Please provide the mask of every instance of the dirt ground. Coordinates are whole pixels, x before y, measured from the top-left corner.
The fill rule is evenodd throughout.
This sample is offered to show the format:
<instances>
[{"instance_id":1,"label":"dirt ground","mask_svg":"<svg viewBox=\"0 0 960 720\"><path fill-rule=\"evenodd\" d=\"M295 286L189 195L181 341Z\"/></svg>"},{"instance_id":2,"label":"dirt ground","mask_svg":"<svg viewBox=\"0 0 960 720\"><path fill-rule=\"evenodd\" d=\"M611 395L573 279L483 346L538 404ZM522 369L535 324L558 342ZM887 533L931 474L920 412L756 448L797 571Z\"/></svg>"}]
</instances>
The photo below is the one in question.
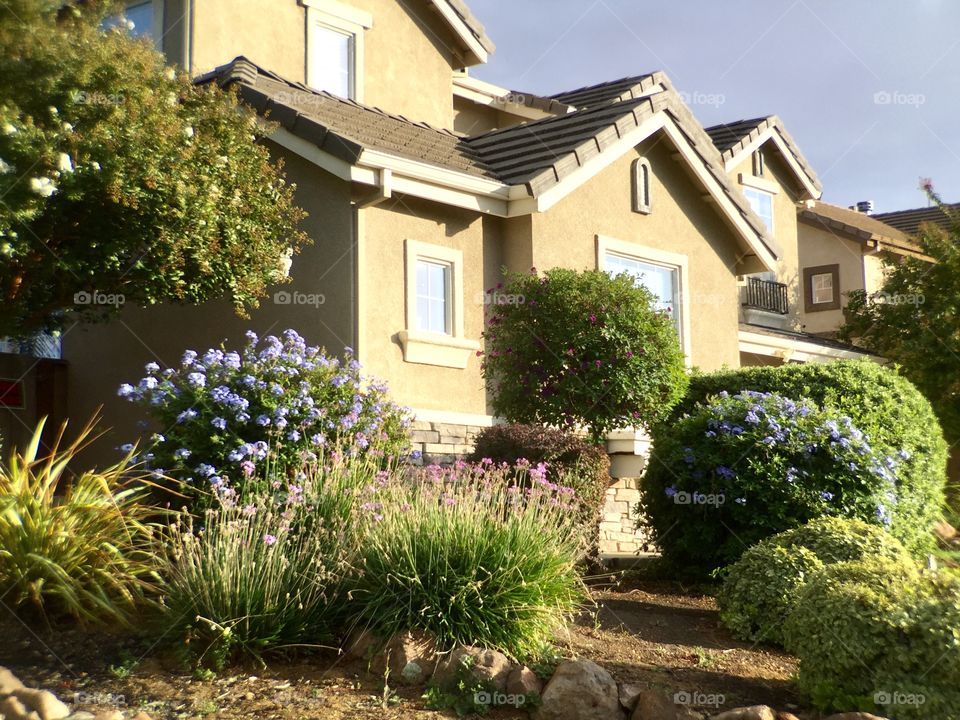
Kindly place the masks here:
<instances>
[{"instance_id":1,"label":"dirt ground","mask_svg":"<svg viewBox=\"0 0 960 720\"><path fill-rule=\"evenodd\" d=\"M362 662L344 663L334 651L317 653L297 662L276 662L267 669L238 667L213 679L200 679L164 666L150 646L137 639L79 630L49 632L30 629L11 616L0 617L0 662L31 686L49 689L76 708L93 712L115 706L130 713L143 709L155 720L189 719L336 720L377 718L423 720L454 716L427 709L419 690L401 688L384 693L384 680L367 672ZM556 643L561 655L590 658L609 670L617 680L686 695L697 709L713 712L756 703L797 711L789 680L796 668L796 659L775 649L736 641L720 626L713 598L670 583L623 581L594 589L595 611L583 614ZM527 717L524 712L497 710L486 717L499 719Z\"/></svg>"}]
</instances>

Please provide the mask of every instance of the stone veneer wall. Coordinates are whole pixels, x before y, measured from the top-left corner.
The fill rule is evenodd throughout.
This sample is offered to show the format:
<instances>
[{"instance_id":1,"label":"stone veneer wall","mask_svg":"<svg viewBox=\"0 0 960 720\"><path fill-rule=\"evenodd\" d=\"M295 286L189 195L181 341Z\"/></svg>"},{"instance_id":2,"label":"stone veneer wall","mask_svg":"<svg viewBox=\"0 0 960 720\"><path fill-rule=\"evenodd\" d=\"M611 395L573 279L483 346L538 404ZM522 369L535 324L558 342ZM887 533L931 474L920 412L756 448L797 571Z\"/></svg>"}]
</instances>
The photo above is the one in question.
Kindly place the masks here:
<instances>
[{"instance_id":1,"label":"stone veneer wall","mask_svg":"<svg viewBox=\"0 0 960 720\"><path fill-rule=\"evenodd\" d=\"M619 478L614 480L607 490L600 530L600 555L613 555L632 554L648 550L647 540L643 534L636 529L637 517L635 507L640 498L637 478Z\"/></svg>"},{"instance_id":2,"label":"stone veneer wall","mask_svg":"<svg viewBox=\"0 0 960 720\"><path fill-rule=\"evenodd\" d=\"M474 451L473 439L483 429L479 426L445 423L417 420L411 424L411 432L412 450L422 452L422 464L445 464L455 462Z\"/></svg>"}]
</instances>

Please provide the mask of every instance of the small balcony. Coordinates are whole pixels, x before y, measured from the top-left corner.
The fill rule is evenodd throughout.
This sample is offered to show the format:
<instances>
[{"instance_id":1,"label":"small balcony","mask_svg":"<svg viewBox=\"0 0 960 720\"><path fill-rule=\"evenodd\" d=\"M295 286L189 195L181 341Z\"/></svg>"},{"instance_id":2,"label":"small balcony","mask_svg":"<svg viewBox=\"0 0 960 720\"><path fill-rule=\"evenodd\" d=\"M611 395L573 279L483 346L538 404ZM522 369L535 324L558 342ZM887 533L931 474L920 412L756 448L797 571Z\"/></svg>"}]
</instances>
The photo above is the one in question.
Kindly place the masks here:
<instances>
[{"instance_id":1,"label":"small balcony","mask_svg":"<svg viewBox=\"0 0 960 720\"><path fill-rule=\"evenodd\" d=\"M788 289L787 284L748 277L743 291L742 306L746 309L750 309L784 316L788 314Z\"/></svg>"}]
</instances>

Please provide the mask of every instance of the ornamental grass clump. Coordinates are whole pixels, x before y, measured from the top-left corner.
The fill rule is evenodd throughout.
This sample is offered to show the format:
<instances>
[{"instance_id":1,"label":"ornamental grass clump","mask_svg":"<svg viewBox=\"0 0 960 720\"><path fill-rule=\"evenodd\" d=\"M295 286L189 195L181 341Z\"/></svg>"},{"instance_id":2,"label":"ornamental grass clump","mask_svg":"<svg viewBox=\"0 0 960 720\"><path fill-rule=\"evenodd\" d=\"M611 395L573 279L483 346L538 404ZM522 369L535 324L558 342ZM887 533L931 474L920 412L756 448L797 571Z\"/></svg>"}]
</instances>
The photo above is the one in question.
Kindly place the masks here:
<instances>
[{"instance_id":1,"label":"ornamental grass clump","mask_svg":"<svg viewBox=\"0 0 960 720\"><path fill-rule=\"evenodd\" d=\"M165 642L171 643L188 665L218 669L245 657L263 663L263 656L332 642L344 618L342 584L349 567L356 542L352 526L357 484L372 482L378 470L371 460L355 459L336 459L303 471L294 482L279 477L269 482L269 490L250 494L242 506L227 499L204 513L202 523L185 512L165 537L161 573L164 582L158 633Z\"/></svg>"},{"instance_id":2,"label":"ornamental grass clump","mask_svg":"<svg viewBox=\"0 0 960 720\"><path fill-rule=\"evenodd\" d=\"M274 472L295 472L299 466L316 462L319 455L338 451L381 459L400 455L409 450L407 413L388 399L385 385L365 378L348 348L343 360L325 355L320 348L309 346L294 330L286 330L281 337L267 336L262 341L251 331L241 351L209 350L202 355L187 350L179 367L162 369L154 362L146 366L147 375L136 385L122 384L119 395L144 407L164 430L152 437L152 445L141 459L158 474L177 479L197 510L209 507L212 497L242 499L246 492L263 493L265 473L263 467L269 457Z\"/></svg>"},{"instance_id":3,"label":"ornamental grass clump","mask_svg":"<svg viewBox=\"0 0 960 720\"><path fill-rule=\"evenodd\" d=\"M896 523L903 489L898 480L898 469L910 453L888 454L874 450L870 439L847 417L823 410L808 400L795 401L773 393L743 391L734 395L724 392L711 397L673 425L671 433L658 433L651 458L641 484L642 525L648 530L667 562L678 571L701 577L737 560L747 548L766 537L822 516L854 518L896 531L904 527Z\"/></svg>"},{"instance_id":4,"label":"ornamental grass clump","mask_svg":"<svg viewBox=\"0 0 960 720\"><path fill-rule=\"evenodd\" d=\"M62 444L67 424L63 425L49 452L42 454L40 449L45 420L41 420L27 445L21 450L13 449L7 462L0 465L0 590L4 604L24 613L37 612L49 621L65 616L84 621L126 624L154 587L156 560L152 550L152 536L156 528L150 521L158 512L143 503L145 473L131 461L132 451L111 467L74 474L68 468L80 452L95 439L95 418L68 444Z\"/></svg>"},{"instance_id":5,"label":"ornamental grass clump","mask_svg":"<svg viewBox=\"0 0 960 720\"><path fill-rule=\"evenodd\" d=\"M382 637L413 629L428 631L445 650L460 645L475 645L499 650L519 659L535 655L578 607L587 594L575 566L585 547L574 526L576 514L572 490L549 480L543 467L522 468L522 473L534 476L534 485L525 489L516 484L518 469L502 465L460 463L446 470L435 467L425 468L415 477L384 476L365 490L358 530L363 536L351 593L354 603L353 625L369 628Z\"/></svg>"}]
</instances>

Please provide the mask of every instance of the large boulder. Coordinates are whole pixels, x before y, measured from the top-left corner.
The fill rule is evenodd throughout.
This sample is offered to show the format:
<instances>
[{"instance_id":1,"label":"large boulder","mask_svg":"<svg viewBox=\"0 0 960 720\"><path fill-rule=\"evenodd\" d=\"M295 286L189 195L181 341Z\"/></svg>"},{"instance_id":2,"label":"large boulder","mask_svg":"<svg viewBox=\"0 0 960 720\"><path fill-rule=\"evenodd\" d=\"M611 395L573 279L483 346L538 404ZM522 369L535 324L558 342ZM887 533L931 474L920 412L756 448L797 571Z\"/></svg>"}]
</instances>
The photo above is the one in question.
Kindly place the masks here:
<instances>
[{"instance_id":1,"label":"large boulder","mask_svg":"<svg viewBox=\"0 0 960 720\"><path fill-rule=\"evenodd\" d=\"M533 713L534 720L623 720L625 715L620 705L617 685L610 673L590 660L581 659L561 663L547 684L541 697L542 703Z\"/></svg>"},{"instance_id":2,"label":"large boulder","mask_svg":"<svg viewBox=\"0 0 960 720\"><path fill-rule=\"evenodd\" d=\"M467 668L470 675L478 681L491 684L495 688L500 691L506 690L508 678L511 672L511 662L504 654L494 650L468 646L455 649L438 667L434 680L436 684L443 687L456 682L458 670L463 667Z\"/></svg>"},{"instance_id":3,"label":"large boulder","mask_svg":"<svg viewBox=\"0 0 960 720\"><path fill-rule=\"evenodd\" d=\"M513 668L507 678L506 685L506 690L507 694L516 695L542 695L544 684L538 675L531 669L524 665Z\"/></svg>"},{"instance_id":4,"label":"large boulder","mask_svg":"<svg viewBox=\"0 0 960 720\"><path fill-rule=\"evenodd\" d=\"M741 707L712 716L711 720L776 720L776 712L771 708L764 705L756 705L758 706Z\"/></svg>"},{"instance_id":5,"label":"large boulder","mask_svg":"<svg viewBox=\"0 0 960 720\"><path fill-rule=\"evenodd\" d=\"M21 681L10 671L4 667L0 667L0 696L6 695L16 690L24 687Z\"/></svg>"},{"instance_id":6,"label":"large boulder","mask_svg":"<svg viewBox=\"0 0 960 720\"><path fill-rule=\"evenodd\" d=\"M437 656L436 644L432 637L420 631L412 631L395 635L389 640L381 652L373 658L372 671L378 675L384 675L389 668L389 682L412 686L424 684L432 675L436 666Z\"/></svg>"}]
</instances>

